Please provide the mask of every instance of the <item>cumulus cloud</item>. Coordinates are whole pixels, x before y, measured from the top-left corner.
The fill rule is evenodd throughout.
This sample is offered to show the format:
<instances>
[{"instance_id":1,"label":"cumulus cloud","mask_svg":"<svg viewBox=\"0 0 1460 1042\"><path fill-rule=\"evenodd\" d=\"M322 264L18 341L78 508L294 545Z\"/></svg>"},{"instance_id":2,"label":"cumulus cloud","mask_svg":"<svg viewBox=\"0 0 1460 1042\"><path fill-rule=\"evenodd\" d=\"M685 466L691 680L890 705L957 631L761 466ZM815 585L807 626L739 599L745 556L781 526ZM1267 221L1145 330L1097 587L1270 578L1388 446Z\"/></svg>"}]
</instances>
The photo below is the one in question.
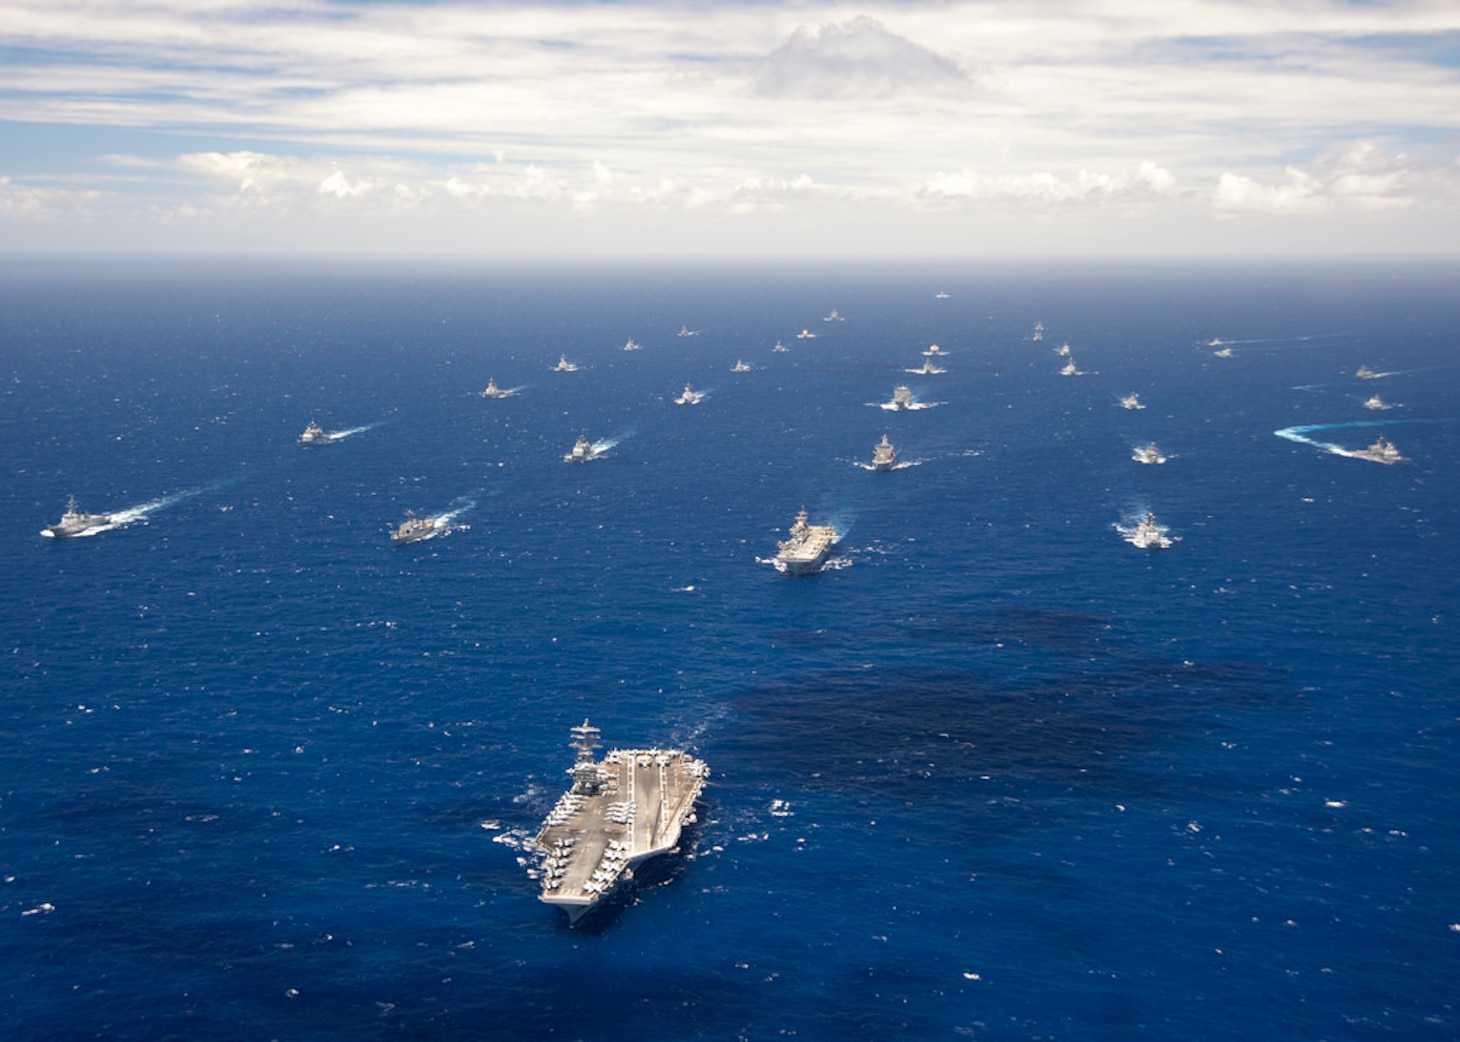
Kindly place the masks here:
<instances>
[{"instance_id":1,"label":"cumulus cloud","mask_svg":"<svg viewBox=\"0 0 1460 1042\"><path fill-rule=\"evenodd\" d=\"M1176 194L1175 178L1168 171L1151 161L1144 161L1131 173L1109 173L1081 170L1072 175L1061 176L1045 171L1011 174L989 174L968 170L949 173L940 171L911 189L912 197L922 203L932 205L965 202L1006 201L1048 204L1072 204L1104 199L1133 199L1155 195L1168 196Z\"/></svg>"},{"instance_id":2,"label":"cumulus cloud","mask_svg":"<svg viewBox=\"0 0 1460 1042\"><path fill-rule=\"evenodd\" d=\"M1271 184L1228 172L1222 173L1213 195L1213 207L1224 216L1246 213L1277 215L1317 214L1336 211L1378 212L1406 209L1416 202L1410 188L1424 182L1432 189L1443 187L1435 183L1444 179L1439 172L1404 154L1387 155L1372 142L1361 141L1342 151L1324 154L1314 161L1312 173L1294 166L1284 167L1285 181Z\"/></svg>"},{"instance_id":3,"label":"cumulus cloud","mask_svg":"<svg viewBox=\"0 0 1460 1042\"><path fill-rule=\"evenodd\" d=\"M765 94L825 97L892 94L907 90L942 88L967 82L967 77L954 62L889 30L873 18L860 16L845 24L831 23L798 27L786 42L767 57L758 88Z\"/></svg>"},{"instance_id":4,"label":"cumulus cloud","mask_svg":"<svg viewBox=\"0 0 1460 1042\"><path fill-rule=\"evenodd\" d=\"M0 177L0 221L53 221L69 218L89 216L93 204L104 196L100 191L82 191L55 187L33 186L14 183L10 177Z\"/></svg>"}]
</instances>

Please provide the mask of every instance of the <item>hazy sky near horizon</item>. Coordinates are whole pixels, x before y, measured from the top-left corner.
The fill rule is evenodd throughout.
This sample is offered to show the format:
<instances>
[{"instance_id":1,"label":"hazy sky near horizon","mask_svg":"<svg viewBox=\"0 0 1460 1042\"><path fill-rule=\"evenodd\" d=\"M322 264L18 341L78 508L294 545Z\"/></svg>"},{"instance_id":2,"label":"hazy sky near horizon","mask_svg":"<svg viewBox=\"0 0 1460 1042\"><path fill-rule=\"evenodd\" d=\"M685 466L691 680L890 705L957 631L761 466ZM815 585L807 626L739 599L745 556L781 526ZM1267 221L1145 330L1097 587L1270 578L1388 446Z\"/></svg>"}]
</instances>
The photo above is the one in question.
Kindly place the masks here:
<instances>
[{"instance_id":1,"label":"hazy sky near horizon","mask_svg":"<svg viewBox=\"0 0 1460 1042\"><path fill-rule=\"evenodd\" d=\"M1460 3L1435 2L1141 0L985 2L484 3L384 0L0 0L0 249L655 255L1035 255L1456 253L1460 238Z\"/></svg>"}]
</instances>

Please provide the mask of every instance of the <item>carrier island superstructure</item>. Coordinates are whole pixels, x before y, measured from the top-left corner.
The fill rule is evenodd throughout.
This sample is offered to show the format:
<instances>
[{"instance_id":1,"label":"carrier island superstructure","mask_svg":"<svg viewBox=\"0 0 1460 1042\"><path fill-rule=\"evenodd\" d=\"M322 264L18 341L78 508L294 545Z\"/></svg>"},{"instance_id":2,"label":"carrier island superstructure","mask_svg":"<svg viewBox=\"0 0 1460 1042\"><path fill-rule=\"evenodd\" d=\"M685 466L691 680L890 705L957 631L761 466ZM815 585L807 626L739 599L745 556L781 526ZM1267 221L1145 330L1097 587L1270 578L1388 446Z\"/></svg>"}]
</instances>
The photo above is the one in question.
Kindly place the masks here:
<instances>
[{"instance_id":1,"label":"carrier island superstructure","mask_svg":"<svg viewBox=\"0 0 1460 1042\"><path fill-rule=\"evenodd\" d=\"M556 803L535 839L544 853L541 901L562 907L573 924L632 877L634 866L676 847L684 825L695 821L694 806L709 773L705 763L678 749L611 749L600 762L594 759L600 731L586 720L571 730L578 758L569 772L574 784Z\"/></svg>"}]
</instances>

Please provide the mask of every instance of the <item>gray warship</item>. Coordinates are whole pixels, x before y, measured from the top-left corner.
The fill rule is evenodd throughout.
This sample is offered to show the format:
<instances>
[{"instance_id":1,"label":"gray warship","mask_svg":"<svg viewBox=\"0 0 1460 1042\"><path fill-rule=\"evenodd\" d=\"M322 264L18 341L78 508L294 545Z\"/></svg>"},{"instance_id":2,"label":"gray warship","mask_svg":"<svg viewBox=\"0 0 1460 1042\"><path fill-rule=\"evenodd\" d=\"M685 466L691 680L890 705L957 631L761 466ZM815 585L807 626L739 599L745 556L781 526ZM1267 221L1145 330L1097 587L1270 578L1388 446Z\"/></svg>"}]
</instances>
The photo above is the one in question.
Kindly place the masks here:
<instances>
[{"instance_id":1,"label":"gray warship","mask_svg":"<svg viewBox=\"0 0 1460 1042\"><path fill-rule=\"evenodd\" d=\"M888 436L884 434L880 443L873 447L872 468L877 471L888 471L894 468L896 457L896 450L889 441Z\"/></svg>"},{"instance_id":2,"label":"gray warship","mask_svg":"<svg viewBox=\"0 0 1460 1042\"><path fill-rule=\"evenodd\" d=\"M892 400L888 403L891 408L899 411L911 409L914 403L911 389L906 385L897 385L894 390Z\"/></svg>"},{"instance_id":3,"label":"gray warship","mask_svg":"<svg viewBox=\"0 0 1460 1042\"><path fill-rule=\"evenodd\" d=\"M568 772L574 782L547 816L535 840L545 854L539 900L563 908L572 924L633 878L635 865L676 848L683 826L695 821L694 806L709 774L705 763L678 749L612 749L597 763L594 758L600 731L586 720L571 730L577 760Z\"/></svg>"},{"instance_id":4,"label":"gray warship","mask_svg":"<svg viewBox=\"0 0 1460 1042\"><path fill-rule=\"evenodd\" d=\"M574 372L578 370L578 365L567 360L565 354L563 354L556 365L552 367L555 372Z\"/></svg>"},{"instance_id":5,"label":"gray warship","mask_svg":"<svg viewBox=\"0 0 1460 1042\"><path fill-rule=\"evenodd\" d=\"M1146 409L1145 405L1141 403L1136 392L1131 392L1130 394L1123 396L1119 399L1119 404L1124 408L1128 410L1137 410Z\"/></svg>"},{"instance_id":6,"label":"gray warship","mask_svg":"<svg viewBox=\"0 0 1460 1042\"><path fill-rule=\"evenodd\" d=\"M62 538L76 535L99 528L111 523L112 515L87 513L78 509L76 498L73 494L69 497L67 509L58 523L42 530L42 534L52 538Z\"/></svg>"},{"instance_id":7,"label":"gray warship","mask_svg":"<svg viewBox=\"0 0 1460 1042\"><path fill-rule=\"evenodd\" d=\"M1363 449L1347 453L1350 457L1372 461L1388 465L1410 462L1408 458L1403 456L1393 444L1381 435L1373 444Z\"/></svg>"},{"instance_id":8,"label":"gray warship","mask_svg":"<svg viewBox=\"0 0 1460 1042\"><path fill-rule=\"evenodd\" d=\"M437 530L435 519L429 518L417 518L412 512L408 512L407 519L397 528L391 531L390 536L393 545L400 546L422 540L436 534Z\"/></svg>"},{"instance_id":9,"label":"gray warship","mask_svg":"<svg viewBox=\"0 0 1460 1042\"><path fill-rule=\"evenodd\" d=\"M692 405L699 404L705 395L701 392L697 392L692 389L691 384L687 382L683 391L680 396L674 399L674 404L685 405Z\"/></svg>"},{"instance_id":10,"label":"gray warship","mask_svg":"<svg viewBox=\"0 0 1460 1042\"><path fill-rule=\"evenodd\" d=\"M592 442L587 439L586 435L580 435L570 452L564 455L564 461L572 463L582 463L591 461L600 457Z\"/></svg>"},{"instance_id":11,"label":"gray warship","mask_svg":"<svg viewBox=\"0 0 1460 1042\"><path fill-rule=\"evenodd\" d=\"M789 531L787 540L779 542L776 560L782 565L785 572L792 575L812 574L820 570L838 541L838 535L833 525L809 525L807 513L803 507Z\"/></svg>"},{"instance_id":12,"label":"gray warship","mask_svg":"<svg viewBox=\"0 0 1460 1042\"><path fill-rule=\"evenodd\" d=\"M1144 518L1132 532L1126 537L1136 547L1153 551L1169 548L1174 541L1165 535L1165 531L1158 524L1153 513L1147 512Z\"/></svg>"},{"instance_id":13,"label":"gray warship","mask_svg":"<svg viewBox=\"0 0 1460 1042\"><path fill-rule=\"evenodd\" d=\"M333 434L328 433L315 422L311 421L298 439L298 444L302 446L313 446L329 444L336 440Z\"/></svg>"},{"instance_id":14,"label":"gray warship","mask_svg":"<svg viewBox=\"0 0 1460 1042\"><path fill-rule=\"evenodd\" d=\"M1150 442L1146 446L1134 446L1132 460L1144 464L1162 464L1166 462L1166 458L1158 449L1155 442Z\"/></svg>"},{"instance_id":15,"label":"gray warship","mask_svg":"<svg viewBox=\"0 0 1460 1042\"><path fill-rule=\"evenodd\" d=\"M489 378L488 386L480 393L482 398L489 399L503 398L509 396L513 393L511 390L500 388L495 382L495 378Z\"/></svg>"}]
</instances>

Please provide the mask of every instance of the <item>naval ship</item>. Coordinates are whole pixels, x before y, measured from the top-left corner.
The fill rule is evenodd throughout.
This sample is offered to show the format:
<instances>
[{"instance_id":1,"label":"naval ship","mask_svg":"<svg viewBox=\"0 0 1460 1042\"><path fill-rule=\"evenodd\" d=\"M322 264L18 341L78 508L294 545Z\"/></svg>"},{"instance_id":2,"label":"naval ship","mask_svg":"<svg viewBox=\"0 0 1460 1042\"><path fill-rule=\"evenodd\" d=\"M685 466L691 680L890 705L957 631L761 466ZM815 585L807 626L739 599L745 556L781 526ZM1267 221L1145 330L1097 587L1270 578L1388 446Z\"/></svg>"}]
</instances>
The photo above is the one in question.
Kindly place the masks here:
<instances>
[{"instance_id":1,"label":"naval ship","mask_svg":"<svg viewBox=\"0 0 1460 1042\"><path fill-rule=\"evenodd\" d=\"M1165 535L1163 530L1157 523L1153 513L1147 512L1144 519L1140 522L1136 529L1128 535L1128 539L1135 547L1151 550L1159 550L1169 548L1172 544L1173 540Z\"/></svg>"},{"instance_id":2,"label":"naval ship","mask_svg":"<svg viewBox=\"0 0 1460 1042\"><path fill-rule=\"evenodd\" d=\"M1120 398L1119 402L1122 407L1128 410L1140 410L1147 407L1140 401L1136 392L1133 392Z\"/></svg>"},{"instance_id":3,"label":"naval ship","mask_svg":"<svg viewBox=\"0 0 1460 1042\"><path fill-rule=\"evenodd\" d=\"M634 876L633 867L655 856L675 849L683 826L695 822L694 806L709 774L705 763L678 749L612 749L597 763L594 759L600 731L586 720L571 730L577 760L568 772L573 783L547 816L535 840L545 854L540 901L562 907L572 925Z\"/></svg>"},{"instance_id":4,"label":"naval ship","mask_svg":"<svg viewBox=\"0 0 1460 1042\"><path fill-rule=\"evenodd\" d=\"M880 443L873 447L872 466L875 471L887 471L892 470L896 460L896 450L888 440L888 436L884 434Z\"/></svg>"},{"instance_id":5,"label":"naval ship","mask_svg":"<svg viewBox=\"0 0 1460 1042\"><path fill-rule=\"evenodd\" d=\"M899 385L894 388L893 396L889 404L893 409L901 411L911 409L914 404L911 389L906 385Z\"/></svg>"},{"instance_id":6,"label":"naval ship","mask_svg":"<svg viewBox=\"0 0 1460 1042\"><path fill-rule=\"evenodd\" d=\"M803 507L789 531L787 540L779 542L776 559L788 574L795 575L811 574L820 570L839 539L834 526L808 525L808 514Z\"/></svg>"},{"instance_id":7,"label":"naval ship","mask_svg":"<svg viewBox=\"0 0 1460 1042\"><path fill-rule=\"evenodd\" d=\"M41 534L53 538L62 538L76 535L105 526L113 521L110 514L91 514L78 509L75 495L69 496L67 509L58 523L43 529Z\"/></svg>"},{"instance_id":8,"label":"naval ship","mask_svg":"<svg viewBox=\"0 0 1460 1042\"><path fill-rule=\"evenodd\" d=\"M927 358L919 369L906 369L903 371L919 375L933 375L946 373L946 369L935 366L931 358Z\"/></svg>"},{"instance_id":9,"label":"naval ship","mask_svg":"<svg viewBox=\"0 0 1460 1042\"><path fill-rule=\"evenodd\" d=\"M736 363L731 370L733 372L746 372L751 371L751 367L745 364L743 360L737 359Z\"/></svg>"},{"instance_id":10,"label":"naval ship","mask_svg":"<svg viewBox=\"0 0 1460 1042\"><path fill-rule=\"evenodd\" d=\"M298 439L298 444L302 446L312 446L328 444L335 440L334 436L328 433L315 422L311 421Z\"/></svg>"},{"instance_id":11,"label":"naval ship","mask_svg":"<svg viewBox=\"0 0 1460 1042\"><path fill-rule=\"evenodd\" d=\"M1379 378L1380 374L1366 365L1362 365L1355 371L1355 377L1359 379L1371 380Z\"/></svg>"},{"instance_id":12,"label":"naval ship","mask_svg":"<svg viewBox=\"0 0 1460 1042\"><path fill-rule=\"evenodd\" d=\"M938 344L934 343L928 349L923 352L924 356L935 357L947 356L948 352L943 351Z\"/></svg>"},{"instance_id":13,"label":"naval ship","mask_svg":"<svg viewBox=\"0 0 1460 1042\"><path fill-rule=\"evenodd\" d=\"M397 528L391 531L390 536L393 545L400 546L422 540L436 534L437 530L435 520L431 518L417 518L412 512L408 512L407 519Z\"/></svg>"},{"instance_id":14,"label":"naval ship","mask_svg":"<svg viewBox=\"0 0 1460 1042\"><path fill-rule=\"evenodd\" d=\"M1132 459L1142 464L1163 464L1167 459L1159 450L1153 441L1144 446L1136 446L1133 451Z\"/></svg>"},{"instance_id":15,"label":"naval ship","mask_svg":"<svg viewBox=\"0 0 1460 1042\"><path fill-rule=\"evenodd\" d=\"M1388 465L1410 462L1407 457L1402 456L1394 445L1381 435L1373 444L1364 449L1348 453L1349 457L1363 459Z\"/></svg>"},{"instance_id":16,"label":"naval ship","mask_svg":"<svg viewBox=\"0 0 1460 1042\"><path fill-rule=\"evenodd\" d=\"M568 361L564 353L560 358L559 362L553 367L553 371L560 372L574 372L578 370L577 364Z\"/></svg>"},{"instance_id":17,"label":"naval ship","mask_svg":"<svg viewBox=\"0 0 1460 1042\"><path fill-rule=\"evenodd\" d=\"M1381 411L1391 409L1393 406L1389 403L1385 402L1378 394L1372 396L1363 403L1366 409Z\"/></svg>"},{"instance_id":18,"label":"naval ship","mask_svg":"<svg viewBox=\"0 0 1460 1042\"><path fill-rule=\"evenodd\" d=\"M495 382L495 378L489 378L488 386L480 393L483 398L490 399L503 398L511 395L513 391L500 388Z\"/></svg>"},{"instance_id":19,"label":"naval ship","mask_svg":"<svg viewBox=\"0 0 1460 1042\"><path fill-rule=\"evenodd\" d=\"M564 461L572 463L581 463L591 461L599 458L599 453L593 448L593 443L588 440L585 435L580 435L570 452L564 455Z\"/></svg>"},{"instance_id":20,"label":"naval ship","mask_svg":"<svg viewBox=\"0 0 1460 1042\"><path fill-rule=\"evenodd\" d=\"M688 381L681 395L673 400L675 404L684 405L690 405L699 404L704 396L702 392L696 392L692 389L691 385Z\"/></svg>"}]
</instances>

